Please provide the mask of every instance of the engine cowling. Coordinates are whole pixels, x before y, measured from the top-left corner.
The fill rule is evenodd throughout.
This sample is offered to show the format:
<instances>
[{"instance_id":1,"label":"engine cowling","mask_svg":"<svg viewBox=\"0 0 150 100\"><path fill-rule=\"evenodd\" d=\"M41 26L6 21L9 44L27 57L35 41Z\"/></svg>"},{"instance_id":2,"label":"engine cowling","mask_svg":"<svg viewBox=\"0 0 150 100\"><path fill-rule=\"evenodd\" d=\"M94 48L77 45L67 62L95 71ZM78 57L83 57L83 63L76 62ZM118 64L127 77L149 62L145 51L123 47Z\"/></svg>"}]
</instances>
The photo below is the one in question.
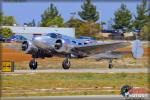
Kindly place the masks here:
<instances>
[{"instance_id":1,"label":"engine cowling","mask_svg":"<svg viewBox=\"0 0 150 100\"><path fill-rule=\"evenodd\" d=\"M57 40L56 41L54 47L54 48L57 52L64 53L69 53L70 49L71 49L71 45L69 45L69 40L67 41L68 40L59 39Z\"/></svg>"},{"instance_id":2,"label":"engine cowling","mask_svg":"<svg viewBox=\"0 0 150 100\"><path fill-rule=\"evenodd\" d=\"M24 41L22 44L22 51L23 51L28 54L34 53L38 51L38 48L35 46L34 45L31 41Z\"/></svg>"}]
</instances>

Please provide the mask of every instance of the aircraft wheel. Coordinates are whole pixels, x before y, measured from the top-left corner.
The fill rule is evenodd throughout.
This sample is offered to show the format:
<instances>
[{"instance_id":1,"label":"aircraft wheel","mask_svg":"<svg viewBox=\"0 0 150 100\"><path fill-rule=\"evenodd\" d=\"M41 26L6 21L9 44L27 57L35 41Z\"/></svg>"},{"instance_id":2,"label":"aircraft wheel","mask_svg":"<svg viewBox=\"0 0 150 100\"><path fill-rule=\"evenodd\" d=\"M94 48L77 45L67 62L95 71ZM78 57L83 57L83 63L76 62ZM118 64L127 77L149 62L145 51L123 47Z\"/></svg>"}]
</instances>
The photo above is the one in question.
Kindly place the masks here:
<instances>
[{"instance_id":1,"label":"aircraft wheel","mask_svg":"<svg viewBox=\"0 0 150 100\"><path fill-rule=\"evenodd\" d=\"M66 60L64 60L62 64L63 69L69 69L71 65L70 61Z\"/></svg>"},{"instance_id":2,"label":"aircraft wheel","mask_svg":"<svg viewBox=\"0 0 150 100\"><path fill-rule=\"evenodd\" d=\"M30 69L35 70L37 69L37 65L38 65L36 61L35 60L31 60L29 64Z\"/></svg>"},{"instance_id":3,"label":"aircraft wheel","mask_svg":"<svg viewBox=\"0 0 150 100\"><path fill-rule=\"evenodd\" d=\"M109 64L109 69L110 69L114 66L112 64Z\"/></svg>"}]
</instances>

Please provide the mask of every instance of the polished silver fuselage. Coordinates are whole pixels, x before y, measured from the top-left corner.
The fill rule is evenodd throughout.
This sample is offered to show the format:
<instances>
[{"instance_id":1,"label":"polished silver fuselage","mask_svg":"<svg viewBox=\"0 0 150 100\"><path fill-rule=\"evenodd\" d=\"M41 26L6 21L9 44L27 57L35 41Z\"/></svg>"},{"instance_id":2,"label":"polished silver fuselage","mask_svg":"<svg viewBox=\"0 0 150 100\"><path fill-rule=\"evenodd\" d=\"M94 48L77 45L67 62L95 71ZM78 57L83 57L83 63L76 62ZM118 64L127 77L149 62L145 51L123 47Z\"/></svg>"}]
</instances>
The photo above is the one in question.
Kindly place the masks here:
<instances>
[{"instance_id":1,"label":"polished silver fuselage","mask_svg":"<svg viewBox=\"0 0 150 100\"><path fill-rule=\"evenodd\" d=\"M28 46L29 48L25 50L23 50L27 53L31 54L35 53L35 54L39 55L39 50L41 54L41 52L47 53L47 52L52 54L53 55L58 55L71 54L72 57L80 57L87 56L82 53L72 52L72 48L80 46L84 46L93 45L97 43L97 41L95 40L82 39L78 39L70 37L56 33L49 33L46 35L38 36L33 38L32 41L27 41L29 45ZM61 47L60 48L56 48L56 45L61 45ZM55 34L57 36L52 36ZM33 48L35 49L30 49ZM58 42L60 43L57 43Z\"/></svg>"},{"instance_id":2,"label":"polished silver fuselage","mask_svg":"<svg viewBox=\"0 0 150 100\"><path fill-rule=\"evenodd\" d=\"M101 58L105 59L115 58L121 57L119 55L115 53L110 53L113 51L119 48L122 48L130 45L132 43L128 42L124 42L120 41L116 42L100 42L95 40L83 39L78 39L70 37L56 33L48 33L48 34L40 36L35 37L31 40L33 41L27 41L23 42L22 49L24 51L29 54L36 55L38 56L36 57L41 57L42 54L42 57L50 57L53 55L70 55L73 57L78 57L76 58L82 57L86 57L95 55L99 55L100 60ZM136 46L135 50L140 50L139 47L141 46ZM133 53L136 55L137 55L137 51L134 50L132 53ZM141 54L142 56L142 53Z\"/></svg>"}]
</instances>

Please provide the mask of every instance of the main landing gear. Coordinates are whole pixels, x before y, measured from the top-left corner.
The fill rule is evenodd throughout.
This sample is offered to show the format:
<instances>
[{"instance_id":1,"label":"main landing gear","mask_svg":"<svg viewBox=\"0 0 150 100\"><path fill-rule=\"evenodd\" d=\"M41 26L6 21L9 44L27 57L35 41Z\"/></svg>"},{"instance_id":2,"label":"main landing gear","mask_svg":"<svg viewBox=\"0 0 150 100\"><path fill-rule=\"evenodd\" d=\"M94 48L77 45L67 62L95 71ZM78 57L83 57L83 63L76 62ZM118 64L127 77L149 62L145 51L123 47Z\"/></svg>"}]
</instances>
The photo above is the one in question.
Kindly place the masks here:
<instances>
[{"instance_id":1,"label":"main landing gear","mask_svg":"<svg viewBox=\"0 0 150 100\"><path fill-rule=\"evenodd\" d=\"M62 65L63 69L69 69L71 65L71 64L69 60L69 56L66 56L64 62L63 60Z\"/></svg>"},{"instance_id":2,"label":"main landing gear","mask_svg":"<svg viewBox=\"0 0 150 100\"><path fill-rule=\"evenodd\" d=\"M108 68L111 69L113 67L112 60L113 59L109 59L109 64Z\"/></svg>"},{"instance_id":3,"label":"main landing gear","mask_svg":"<svg viewBox=\"0 0 150 100\"><path fill-rule=\"evenodd\" d=\"M31 70L36 70L38 65L37 60L36 62L34 57L29 63L29 66Z\"/></svg>"},{"instance_id":4,"label":"main landing gear","mask_svg":"<svg viewBox=\"0 0 150 100\"><path fill-rule=\"evenodd\" d=\"M67 55L62 63L63 70L64 69L69 69L71 65L70 60L69 62L69 57L71 57ZM36 61L34 57L29 63L29 66L31 70L36 70L38 65L37 61Z\"/></svg>"}]
</instances>

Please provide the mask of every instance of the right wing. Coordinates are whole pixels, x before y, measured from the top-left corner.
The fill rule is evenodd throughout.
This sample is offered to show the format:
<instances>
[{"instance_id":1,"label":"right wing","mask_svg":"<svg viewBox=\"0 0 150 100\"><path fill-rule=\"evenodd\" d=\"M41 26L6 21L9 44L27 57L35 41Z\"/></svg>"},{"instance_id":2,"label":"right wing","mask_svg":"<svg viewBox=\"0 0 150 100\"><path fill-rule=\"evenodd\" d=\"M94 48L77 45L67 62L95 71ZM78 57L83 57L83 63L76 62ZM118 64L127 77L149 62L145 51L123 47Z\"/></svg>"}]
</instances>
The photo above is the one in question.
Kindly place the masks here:
<instances>
[{"instance_id":1,"label":"right wing","mask_svg":"<svg viewBox=\"0 0 150 100\"><path fill-rule=\"evenodd\" d=\"M91 55L98 54L104 52L112 51L116 49L125 47L130 45L132 43L128 42L110 42L106 43L102 43L91 45L89 45L85 46L87 45L83 46L77 46L71 49L71 52L76 53L82 54L81 53L88 56Z\"/></svg>"}]
</instances>

